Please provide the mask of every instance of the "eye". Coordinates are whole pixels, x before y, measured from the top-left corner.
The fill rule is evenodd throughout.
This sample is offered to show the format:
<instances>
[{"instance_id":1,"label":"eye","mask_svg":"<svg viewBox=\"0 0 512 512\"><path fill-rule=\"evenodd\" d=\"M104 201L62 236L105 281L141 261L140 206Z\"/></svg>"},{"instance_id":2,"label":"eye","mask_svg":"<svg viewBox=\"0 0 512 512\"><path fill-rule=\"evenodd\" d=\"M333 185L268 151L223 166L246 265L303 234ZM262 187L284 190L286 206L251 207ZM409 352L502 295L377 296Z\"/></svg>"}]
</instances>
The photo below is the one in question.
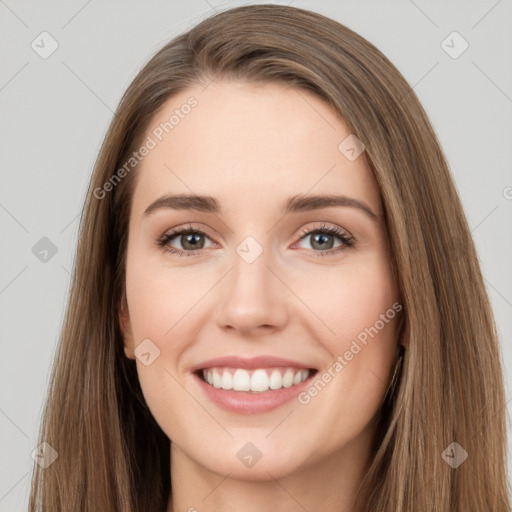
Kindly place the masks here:
<instances>
[{"instance_id":1,"label":"eye","mask_svg":"<svg viewBox=\"0 0 512 512\"><path fill-rule=\"evenodd\" d=\"M193 256L199 253L201 249L204 249L204 238L209 238L205 232L190 225L188 228L174 228L170 231L164 234L157 242L158 246L162 247L165 252L176 254L179 256ZM173 247L169 244L176 239L182 246L184 250Z\"/></svg>"},{"instance_id":2,"label":"eye","mask_svg":"<svg viewBox=\"0 0 512 512\"><path fill-rule=\"evenodd\" d=\"M335 226L329 226L323 225L316 228L302 231L299 243L309 238L314 249L311 253L314 257L319 256L326 256L341 252L354 245L355 240L349 233ZM208 235L203 231L190 225L188 227L174 228L167 232L157 240L157 245L162 248L165 252L178 255L178 257L196 256L201 250L205 249L205 239L209 239ZM330 247L336 238L342 242L337 247ZM176 241L183 247L178 249L170 244Z\"/></svg>"},{"instance_id":3,"label":"eye","mask_svg":"<svg viewBox=\"0 0 512 512\"><path fill-rule=\"evenodd\" d=\"M314 249L319 249L312 252L313 256L326 256L341 252L353 246L355 241L353 237L347 232L335 226L329 226L323 225L317 228L303 230L299 242L310 240L310 242ZM341 242L337 247L331 247L337 237Z\"/></svg>"}]
</instances>

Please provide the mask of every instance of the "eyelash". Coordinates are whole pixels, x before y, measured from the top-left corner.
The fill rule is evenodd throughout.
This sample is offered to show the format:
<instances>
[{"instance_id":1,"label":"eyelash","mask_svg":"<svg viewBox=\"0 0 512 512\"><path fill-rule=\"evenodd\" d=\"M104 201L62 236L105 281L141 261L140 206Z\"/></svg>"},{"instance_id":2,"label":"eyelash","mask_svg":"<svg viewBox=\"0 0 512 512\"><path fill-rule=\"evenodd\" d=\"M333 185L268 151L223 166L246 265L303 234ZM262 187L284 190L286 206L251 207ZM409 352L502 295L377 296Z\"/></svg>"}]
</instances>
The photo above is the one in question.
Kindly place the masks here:
<instances>
[{"instance_id":1,"label":"eyelash","mask_svg":"<svg viewBox=\"0 0 512 512\"><path fill-rule=\"evenodd\" d=\"M329 256L347 249L353 247L355 240L354 238L338 228L333 226L328 226L322 225L321 227L303 230L300 234L299 242L309 235L318 234L326 234L334 235L340 239L343 243L340 247L335 248L322 251L316 250L312 250L316 257L320 257ZM157 245L163 249L167 253L176 254L180 257L185 257L194 256L204 249L200 249L193 251L183 251L170 248L167 244L173 239L179 235L194 234L200 234L209 237L204 231L189 226L188 228L173 228L157 240Z\"/></svg>"}]
</instances>

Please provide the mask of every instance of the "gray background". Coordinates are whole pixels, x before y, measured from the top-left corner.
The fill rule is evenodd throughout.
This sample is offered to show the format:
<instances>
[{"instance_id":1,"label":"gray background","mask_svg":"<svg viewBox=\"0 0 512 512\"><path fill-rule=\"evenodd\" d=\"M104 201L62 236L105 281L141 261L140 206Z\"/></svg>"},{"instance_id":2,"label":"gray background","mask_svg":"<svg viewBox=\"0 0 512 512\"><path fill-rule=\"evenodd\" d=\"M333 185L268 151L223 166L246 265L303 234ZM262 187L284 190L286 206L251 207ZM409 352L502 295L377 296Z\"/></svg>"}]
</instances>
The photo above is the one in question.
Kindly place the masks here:
<instances>
[{"instance_id":1,"label":"gray background","mask_svg":"<svg viewBox=\"0 0 512 512\"><path fill-rule=\"evenodd\" d=\"M77 236L78 220L92 166L119 98L146 59L170 39L214 12L243 3L200 0L179 3L168 1L28 1L0 0L0 143L0 241L0 298L1 346L0 369L0 511L26 511L37 431L48 379L64 311ZM512 251L512 65L512 0L430 2L417 0L391 1L294 1L285 3L320 12L352 28L382 50L406 77L423 104L443 146L467 214L499 328L505 365L509 422L512 408L512 349L511 345L512 289L511 255ZM455 30L468 42L469 48L456 59L448 55L440 44ZM45 60L31 47L32 41L42 46L40 35L45 30L59 43L56 51ZM45 236L58 251L41 262L32 249ZM462 41L447 39L457 52ZM50 39L45 40L44 49L50 49Z\"/></svg>"}]
</instances>

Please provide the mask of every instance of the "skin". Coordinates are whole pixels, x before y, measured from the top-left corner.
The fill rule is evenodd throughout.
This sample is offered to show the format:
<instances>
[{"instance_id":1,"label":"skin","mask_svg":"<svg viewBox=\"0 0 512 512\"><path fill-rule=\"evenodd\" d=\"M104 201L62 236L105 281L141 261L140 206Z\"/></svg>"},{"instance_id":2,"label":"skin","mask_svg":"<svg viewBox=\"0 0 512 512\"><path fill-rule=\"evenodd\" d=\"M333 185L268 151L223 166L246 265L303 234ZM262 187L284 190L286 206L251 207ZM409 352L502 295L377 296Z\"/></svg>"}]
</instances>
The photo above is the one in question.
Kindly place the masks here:
<instances>
[{"instance_id":1,"label":"skin","mask_svg":"<svg viewBox=\"0 0 512 512\"><path fill-rule=\"evenodd\" d=\"M351 130L329 106L311 93L275 83L261 85L223 81L187 89L169 100L156 115L146 136L193 95L199 103L139 164L129 224L126 282L126 304L119 313L125 336L125 356L137 361L138 376L148 407L171 442L171 469L173 493L169 498L167 511L294 511L358 511L355 494L369 462L369 447L375 431L376 413L390 381L396 355L398 315L387 323L306 406L294 399L269 412L250 416L226 411L207 399L189 368L207 359L227 355L255 356L268 354L303 362L323 373L350 348L352 341L400 299L392 274L384 224L354 207L337 206L281 216L281 204L293 194L339 193L364 202L377 216L383 213L379 191L364 154L351 162L337 148ZM190 193L212 195L220 201L222 214L165 209L144 217L143 212L154 200L165 194ZM190 224L206 232L199 254L189 257L166 253L155 241L171 228ZM316 229L323 224L339 227L356 239L355 245L324 257L311 234L301 238L302 229ZM134 355L134 349L147 337L160 349L160 355L147 367ZM246 236L252 236L264 250L250 265L235 250ZM245 467L236 454L249 440L260 450L262 457L253 467ZM184 252L187 240L178 234L169 245ZM337 248L343 243L335 236L324 248Z\"/></svg>"}]
</instances>

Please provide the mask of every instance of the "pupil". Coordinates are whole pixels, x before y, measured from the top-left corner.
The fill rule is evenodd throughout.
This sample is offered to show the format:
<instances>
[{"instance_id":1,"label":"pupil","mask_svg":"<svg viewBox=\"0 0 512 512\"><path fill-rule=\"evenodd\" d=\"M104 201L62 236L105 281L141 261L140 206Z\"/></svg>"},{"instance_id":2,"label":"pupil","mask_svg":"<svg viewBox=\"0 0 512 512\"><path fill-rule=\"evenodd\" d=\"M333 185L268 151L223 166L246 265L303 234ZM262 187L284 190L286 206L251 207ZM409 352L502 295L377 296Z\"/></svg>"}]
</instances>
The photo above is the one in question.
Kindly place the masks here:
<instances>
[{"instance_id":1,"label":"pupil","mask_svg":"<svg viewBox=\"0 0 512 512\"><path fill-rule=\"evenodd\" d=\"M322 248L323 248L325 244L322 242L322 238L324 242L330 238L332 236L319 233L315 235L313 235L314 239L314 243L313 246L315 243L319 243L321 249ZM320 242L317 241L318 237L320 240Z\"/></svg>"},{"instance_id":2,"label":"pupil","mask_svg":"<svg viewBox=\"0 0 512 512\"><path fill-rule=\"evenodd\" d=\"M197 240L201 235L188 234L184 236L185 243L182 245L186 248L187 244L190 244L192 249L197 248ZM194 239L195 241L195 242L193 241ZM192 243L191 241L192 238Z\"/></svg>"}]
</instances>

